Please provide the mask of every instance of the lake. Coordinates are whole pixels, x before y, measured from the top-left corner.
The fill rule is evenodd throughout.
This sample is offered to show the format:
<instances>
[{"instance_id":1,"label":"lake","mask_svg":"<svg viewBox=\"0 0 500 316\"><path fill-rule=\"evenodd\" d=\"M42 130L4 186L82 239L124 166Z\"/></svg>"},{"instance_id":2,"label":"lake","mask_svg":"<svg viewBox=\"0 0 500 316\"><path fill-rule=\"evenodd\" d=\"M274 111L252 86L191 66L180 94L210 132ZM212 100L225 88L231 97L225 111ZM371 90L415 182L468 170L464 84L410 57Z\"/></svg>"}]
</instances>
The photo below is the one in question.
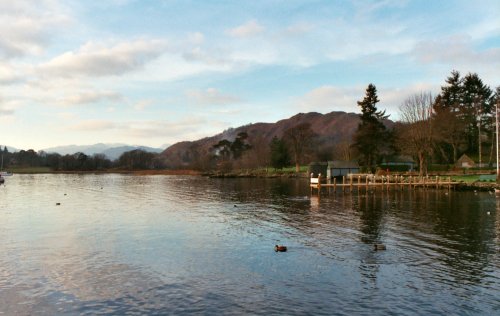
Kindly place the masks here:
<instances>
[{"instance_id":1,"label":"lake","mask_svg":"<svg viewBox=\"0 0 500 316\"><path fill-rule=\"evenodd\" d=\"M431 190L321 194L321 198L310 196L307 179L214 179L192 176L57 175L13 175L0 188L0 315L86 315L107 314L192 315L277 314L294 315L500 315L500 198L486 192L481 193ZM275 253L274 244L285 244L289 251ZM386 244L386 251L374 251L374 243Z\"/></svg>"}]
</instances>

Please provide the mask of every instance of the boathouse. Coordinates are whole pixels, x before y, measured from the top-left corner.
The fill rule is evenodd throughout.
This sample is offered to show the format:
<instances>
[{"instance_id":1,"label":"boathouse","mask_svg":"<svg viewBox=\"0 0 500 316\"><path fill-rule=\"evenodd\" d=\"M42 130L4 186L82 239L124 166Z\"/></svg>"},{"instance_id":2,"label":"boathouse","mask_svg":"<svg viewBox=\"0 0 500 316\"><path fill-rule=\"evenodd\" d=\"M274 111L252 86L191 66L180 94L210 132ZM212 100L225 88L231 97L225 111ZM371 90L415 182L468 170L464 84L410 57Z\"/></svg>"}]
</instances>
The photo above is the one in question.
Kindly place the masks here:
<instances>
[{"instance_id":1,"label":"boathouse","mask_svg":"<svg viewBox=\"0 0 500 316\"><path fill-rule=\"evenodd\" d=\"M327 167L327 179L331 179L335 177L347 176L348 174L359 173L359 165L357 162L349 161L336 160L332 161L329 161Z\"/></svg>"},{"instance_id":2,"label":"boathouse","mask_svg":"<svg viewBox=\"0 0 500 316\"><path fill-rule=\"evenodd\" d=\"M456 161L455 166L457 168L470 168L475 167L475 162L469 157L465 154L464 154Z\"/></svg>"},{"instance_id":3,"label":"boathouse","mask_svg":"<svg viewBox=\"0 0 500 316\"><path fill-rule=\"evenodd\" d=\"M381 163L380 167L385 170L394 171L404 172L409 171L414 171L416 167L416 164L414 160L411 156L407 156L401 155L399 156L395 156L388 159Z\"/></svg>"}]
</instances>

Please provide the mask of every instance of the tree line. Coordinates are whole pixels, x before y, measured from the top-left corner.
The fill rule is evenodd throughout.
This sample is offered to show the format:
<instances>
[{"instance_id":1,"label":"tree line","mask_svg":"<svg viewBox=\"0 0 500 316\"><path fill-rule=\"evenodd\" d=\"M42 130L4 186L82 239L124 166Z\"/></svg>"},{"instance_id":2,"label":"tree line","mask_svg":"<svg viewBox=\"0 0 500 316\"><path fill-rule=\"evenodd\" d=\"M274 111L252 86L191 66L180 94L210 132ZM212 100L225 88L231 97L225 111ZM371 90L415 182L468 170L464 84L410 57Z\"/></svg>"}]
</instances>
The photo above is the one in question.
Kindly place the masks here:
<instances>
[{"instance_id":1,"label":"tree line","mask_svg":"<svg viewBox=\"0 0 500 316\"><path fill-rule=\"evenodd\" d=\"M47 153L43 151L37 152L31 149L14 152L9 152L6 146L1 151L4 163L4 169L14 166L19 167L27 167L31 168L38 167L46 167L56 171L99 171L108 170L113 168L130 170L149 169L163 169L164 165L158 154L144 151L139 149L125 152L117 159L113 161L102 154L96 154L90 155L80 152L63 155L56 153Z\"/></svg>"},{"instance_id":2,"label":"tree line","mask_svg":"<svg viewBox=\"0 0 500 316\"><path fill-rule=\"evenodd\" d=\"M467 154L479 163L480 168L490 166L496 161L495 110L500 101L500 86L493 90L481 80L476 73L469 73L462 77L458 71L452 71L437 96L433 96L431 92L424 91L408 96L399 106L399 118L391 128L387 128L388 115L377 108L379 101L375 84L369 84L362 99L357 104L361 112L359 125L350 142L337 143L332 149L318 146L317 138L309 123L299 124L288 129L280 137L276 136L267 144L260 139L254 143L236 146L238 152L233 152L235 144L241 144L249 139L245 132L239 134L234 141L224 139L215 144L204 167L228 169L242 167L270 166L279 169L294 165L298 172L300 165L317 159L322 160L357 160L363 171L372 172L387 162L403 155L413 158L421 175L425 175L430 164L453 165L461 154ZM261 162L257 163L254 158L258 156Z\"/></svg>"}]
</instances>

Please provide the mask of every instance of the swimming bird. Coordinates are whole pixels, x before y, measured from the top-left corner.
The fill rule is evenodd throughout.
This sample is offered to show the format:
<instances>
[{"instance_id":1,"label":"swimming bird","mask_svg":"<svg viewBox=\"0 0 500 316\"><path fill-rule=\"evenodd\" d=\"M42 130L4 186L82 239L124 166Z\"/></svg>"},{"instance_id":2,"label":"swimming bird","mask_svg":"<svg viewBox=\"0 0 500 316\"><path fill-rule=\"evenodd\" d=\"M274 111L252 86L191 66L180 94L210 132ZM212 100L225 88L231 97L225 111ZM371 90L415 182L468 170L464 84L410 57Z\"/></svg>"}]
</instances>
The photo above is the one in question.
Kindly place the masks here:
<instances>
[{"instance_id":1,"label":"swimming bird","mask_svg":"<svg viewBox=\"0 0 500 316\"><path fill-rule=\"evenodd\" d=\"M287 251L287 247L282 245L275 245L275 252L285 252Z\"/></svg>"},{"instance_id":2,"label":"swimming bird","mask_svg":"<svg viewBox=\"0 0 500 316\"><path fill-rule=\"evenodd\" d=\"M382 250L386 250L386 246L383 244L374 244L374 249L375 251Z\"/></svg>"}]
</instances>

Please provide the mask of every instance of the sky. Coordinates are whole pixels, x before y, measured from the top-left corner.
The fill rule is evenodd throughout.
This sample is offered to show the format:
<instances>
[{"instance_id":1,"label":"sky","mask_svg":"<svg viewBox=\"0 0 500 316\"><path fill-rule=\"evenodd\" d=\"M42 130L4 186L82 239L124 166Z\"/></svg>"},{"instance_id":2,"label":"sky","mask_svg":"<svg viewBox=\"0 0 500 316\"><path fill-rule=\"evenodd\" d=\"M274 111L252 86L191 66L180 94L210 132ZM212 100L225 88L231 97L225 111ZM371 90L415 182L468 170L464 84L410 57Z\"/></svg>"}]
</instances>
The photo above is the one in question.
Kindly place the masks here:
<instances>
[{"instance_id":1,"label":"sky","mask_svg":"<svg viewBox=\"0 0 500 316\"><path fill-rule=\"evenodd\" d=\"M422 92L438 93L452 70L475 73L493 89L500 84L500 0L469 1L399 0L364 1L360 0L261 0L248 1L132 0L0 0L0 144L22 149L40 150L49 147L74 144L116 143L162 147L186 140L190 141L217 134L228 128L259 122L275 122L302 112L328 113L333 111L360 112L356 102L362 99L368 84L373 83L377 88L380 101L378 108L387 112L393 120L398 120L398 106L410 95Z\"/></svg>"}]
</instances>

